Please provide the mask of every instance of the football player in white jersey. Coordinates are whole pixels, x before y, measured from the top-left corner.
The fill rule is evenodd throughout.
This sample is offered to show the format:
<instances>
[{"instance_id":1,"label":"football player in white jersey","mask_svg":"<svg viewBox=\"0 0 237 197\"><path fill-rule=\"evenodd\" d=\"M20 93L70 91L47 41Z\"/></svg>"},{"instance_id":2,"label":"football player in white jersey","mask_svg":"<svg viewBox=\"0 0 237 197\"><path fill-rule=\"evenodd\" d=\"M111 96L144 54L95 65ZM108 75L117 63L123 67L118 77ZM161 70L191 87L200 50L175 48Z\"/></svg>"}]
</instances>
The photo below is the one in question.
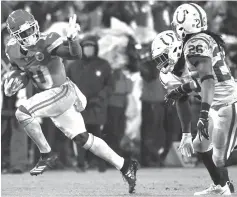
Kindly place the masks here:
<instances>
[{"instance_id":1,"label":"football player in white jersey","mask_svg":"<svg viewBox=\"0 0 237 197\"><path fill-rule=\"evenodd\" d=\"M160 33L156 36L152 43L151 48L151 56L155 66L160 71L159 78L164 88L169 92L179 86L187 82L193 81L191 77L186 69L184 65L184 58L181 58L182 54L182 42L177 40L175 33L171 30L167 30ZM182 131L182 139L180 145L180 149L181 153L185 156L190 156L194 152L193 149L191 130L191 111L190 106L188 100L188 95L182 95L182 98L177 99L176 106L178 115L181 123ZM194 90L196 87L196 83L191 83ZM190 88L190 92L192 91Z\"/></svg>"},{"instance_id":2,"label":"football player in white jersey","mask_svg":"<svg viewBox=\"0 0 237 197\"><path fill-rule=\"evenodd\" d=\"M219 168L224 170L224 166L232 165L237 163L236 156L236 152L234 149L236 138L237 116L237 85L231 75L228 67L225 62L224 43L220 36L212 32L207 31L207 19L205 11L199 6L193 3L188 4L183 4L177 8L173 16L172 26L173 26L178 38L183 41L183 50L186 64L190 72L194 71L198 72L197 80L202 89L200 93L202 100L201 109L197 125L198 133L193 143L195 151L209 159L206 159L207 164L210 165L209 172L213 179L214 183L211 187L204 191L195 193L195 195L215 194L224 195L231 195L228 185L230 181L224 182L221 180L217 186L217 177L213 177L211 174ZM211 161L208 155L213 156Z\"/></svg>"},{"instance_id":3,"label":"football player in white jersey","mask_svg":"<svg viewBox=\"0 0 237 197\"><path fill-rule=\"evenodd\" d=\"M190 72L187 70L187 66L185 66L185 60L182 51L182 43L177 40L176 36L173 31L169 30L161 33L157 35L155 39L153 40L151 48L152 58L156 66L160 71L160 80L164 87L167 91L166 99L175 102L177 111L181 124L183 134L179 149L184 156L189 156L193 153L192 141L197 135L197 130L191 130L191 111L190 106L188 100L188 94L192 91L200 92L200 86L195 78L199 74L196 72ZM202 159L215 185L219 185L221 182L225 182L229 181L228 172L226 168L217 168L214 164L212 160L212 150L206 153L198 152L199 157ZM233 184L231 182L230 187L232 192L234 192ZM195 194L201 194L206 192L196 192Z\"/></svg>"}]
</instances>

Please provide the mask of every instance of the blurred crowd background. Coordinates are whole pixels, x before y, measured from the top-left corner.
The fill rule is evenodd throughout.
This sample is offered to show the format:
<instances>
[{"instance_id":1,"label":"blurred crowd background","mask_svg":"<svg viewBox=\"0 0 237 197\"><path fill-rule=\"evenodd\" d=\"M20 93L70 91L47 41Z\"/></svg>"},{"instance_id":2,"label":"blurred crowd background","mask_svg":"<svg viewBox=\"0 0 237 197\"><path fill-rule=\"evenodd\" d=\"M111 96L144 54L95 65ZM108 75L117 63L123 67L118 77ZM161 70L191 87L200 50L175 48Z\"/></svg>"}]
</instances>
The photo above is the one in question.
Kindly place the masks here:
<instances>
[{"instance_id":1,"label":"blurred crowd background","mask_svg":"<svg viewBox=\"0 0 237 197\"><path fill-rule=\"evenodd\" d=\"M2 79L10 67L4 51L5 45L9 37L5 22L9 14L15 9L24 9L32 13L39 23L40 32L56 32L64 36L68 25L68 19L73 13L77 14L78 21L81 27L80 39L84 54L81 60L72 61L64 60L68 75L87 97L88 105L82 114L85 120L87 130L97 136L102 138L118 153L123 156L136 158L140 163L142 167L162 167L168 165L166 161L167 155L172 147L173 142L180 141L182 132L175 107L166 107L163 100L165 92L158 78L159 71L152 66L150 56L150 45L156 34L169 29L173 11L184 2L165 1L53 1L1 1L1 75ZM26 89L21 90L18 94L8 98L1 91L1 161L2 173L22 173L36 163L39 157L38 149L18 124L14 115L16 108L36 91L30 83ZM53 151L59 153L60 158L55 169L62 169L72 167L78 171L85 171L95 167L102 173L111 166L99 159L92 156L64 136L52 123L49 118L39 119L45 135L51 146ZM216 1L198 1L197 3L204 7L208 15L209 29L222 35L226 43L228 64L234 77L237 78L237 2ZM192 129L196 128L197 117L199 112L200 102L195 96L190 96L190 102L192 106ZM198 158L194 157L186 162L198 165Z\"/></svg>"}]
</instances>

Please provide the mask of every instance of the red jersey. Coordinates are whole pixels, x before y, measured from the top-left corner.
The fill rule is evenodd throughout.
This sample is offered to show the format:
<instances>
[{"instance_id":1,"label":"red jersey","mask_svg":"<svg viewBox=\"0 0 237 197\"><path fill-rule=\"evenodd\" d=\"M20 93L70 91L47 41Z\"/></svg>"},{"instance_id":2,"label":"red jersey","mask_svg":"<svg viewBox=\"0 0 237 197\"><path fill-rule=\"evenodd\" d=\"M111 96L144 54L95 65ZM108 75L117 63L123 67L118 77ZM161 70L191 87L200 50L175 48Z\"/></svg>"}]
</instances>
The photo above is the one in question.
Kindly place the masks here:
<instances>
[{"instance_id":1,"label":"red jersey","mask_svg":"<svg viewBox=\"0 0 237 197\"><path fill-rule=\"evenodd\" d=\"M41 90L44 90L56 87L62 85L66 80L66 74L64 65L61 58L57 56L52 54L52 51L58 47L59 45L63 44L63 38L58 34L53 32L48 34L41 34L39 40L35 45L30 47L25 50L21 46L15 39L10 39L6 47L6 53L14 69L19 69L27 73L28 77L32 80L34 85Z\"/></svg>"}]
</instances>

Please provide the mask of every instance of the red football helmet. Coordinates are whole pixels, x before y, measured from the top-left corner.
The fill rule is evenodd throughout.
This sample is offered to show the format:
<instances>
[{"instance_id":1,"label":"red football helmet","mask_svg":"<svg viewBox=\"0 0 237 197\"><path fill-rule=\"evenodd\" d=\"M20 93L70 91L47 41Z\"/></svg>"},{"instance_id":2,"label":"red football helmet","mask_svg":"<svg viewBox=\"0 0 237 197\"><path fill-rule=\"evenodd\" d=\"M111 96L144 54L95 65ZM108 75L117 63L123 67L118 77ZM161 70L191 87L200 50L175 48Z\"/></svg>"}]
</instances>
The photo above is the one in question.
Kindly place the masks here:
<instances>
[{"instance_id":1,"label":"red football helmet","mask_svg":"<svg viewBox=\"0 0 237 197\"><path fill-rule=\"evenodd\" d=\"M8 17L6 22L8 31L19 43L21 45L24 47L35 45L39 38L39 33L40 35L39 29L38 22L35 20L33 15L24 10L18 9L20 10L13 11Z\"/></svg>"}]
</instances>

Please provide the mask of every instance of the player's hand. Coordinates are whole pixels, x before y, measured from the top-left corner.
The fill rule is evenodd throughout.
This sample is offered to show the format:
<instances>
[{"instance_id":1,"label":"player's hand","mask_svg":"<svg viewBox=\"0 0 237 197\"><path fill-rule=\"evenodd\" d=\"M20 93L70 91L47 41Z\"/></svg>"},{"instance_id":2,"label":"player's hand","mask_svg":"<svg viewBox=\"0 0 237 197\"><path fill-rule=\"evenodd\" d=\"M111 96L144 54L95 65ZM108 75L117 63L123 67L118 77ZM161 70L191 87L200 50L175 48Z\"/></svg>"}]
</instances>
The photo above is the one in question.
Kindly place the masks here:
<instances>
[{"instance_id":1,"label":"player's hand","mask_svg":"<svg viewBox=\"0 0 237 197\"><path fill-rule=\"evenodd\" d=\"M181 153L183 155L187 157L191 157L194 152L194 150L193 146L191 133L183 133L179 148L178 149Z\"/></svg>"},{"instance_id":2,"label":"player's hand","mask_svg":"<svg viewBox=\"0 0 237 197\"><path fill-rule=\"evenodd\" d=\"M75 13L73 16L69 18L69 26L67 30L67 37L69 40L73 40L75 39L77 35L80 30L80 25L77 23L76 22L77 17Z\"/></svg>"},{"instance_id":3,"label":"player's hand","mask_svg":"<svg viewBox=\"0 0 237 197\"><path fill-rule=\"evenodd\" d=\"M208 127L209 123L208 125L208 119L200 118L199 119L197 124L197 128L199 136L200 141L202 141L202 136L208 140L209 140L209 136Z\"/></svg>"},{"instance_id":4,"label":"player's hand","mask_svg":"<svg viewBox=\"0 0 237 197\"><path fill-rule=\"evenodd\" d=\"M166 106L169 107L173 105L175 105L176 100L175 102L175 100L171 98L167 98L167 94L166 94L164 99L165 103Z\"/></svg>"},{"instance_id":5,"label":"player's hand","mask_svg":"<svg viewBox=\"0 0 237 197\"><path fill-rule=\"evenodd\" d=\"M170 99L177 100L183 96L188 94L186 93L182 91L181 91L180 87L178 87L172 90L164 96L166 97L164 98Z\"/></svg>"},{"instance_id":6,"label":"player's hand","mask_svg":"<svg viewBox=\"0 0 237 197\"><path fill-rule=\"evenodd\" d=\"M9 97L13 95L21 89L24 85L21 81L16 78L15 79L13 78L9 79L11 80L6 79L4 83L4 91L5 95Z\"/></svg>"},{"instance_id":7,"label":"player's hand","mask_svg":"<svg viewBox=\"0 0 237 197\"><path fill-rule=\"evenodd\" d=\"M166 94L164 98L165 102L166 105L170 106L175 104L175 101L179 99L183 96L187 95L187 93L183 92L180 87L178 87L172 90L168 93Z\"/></svg>"}]
</instances>

